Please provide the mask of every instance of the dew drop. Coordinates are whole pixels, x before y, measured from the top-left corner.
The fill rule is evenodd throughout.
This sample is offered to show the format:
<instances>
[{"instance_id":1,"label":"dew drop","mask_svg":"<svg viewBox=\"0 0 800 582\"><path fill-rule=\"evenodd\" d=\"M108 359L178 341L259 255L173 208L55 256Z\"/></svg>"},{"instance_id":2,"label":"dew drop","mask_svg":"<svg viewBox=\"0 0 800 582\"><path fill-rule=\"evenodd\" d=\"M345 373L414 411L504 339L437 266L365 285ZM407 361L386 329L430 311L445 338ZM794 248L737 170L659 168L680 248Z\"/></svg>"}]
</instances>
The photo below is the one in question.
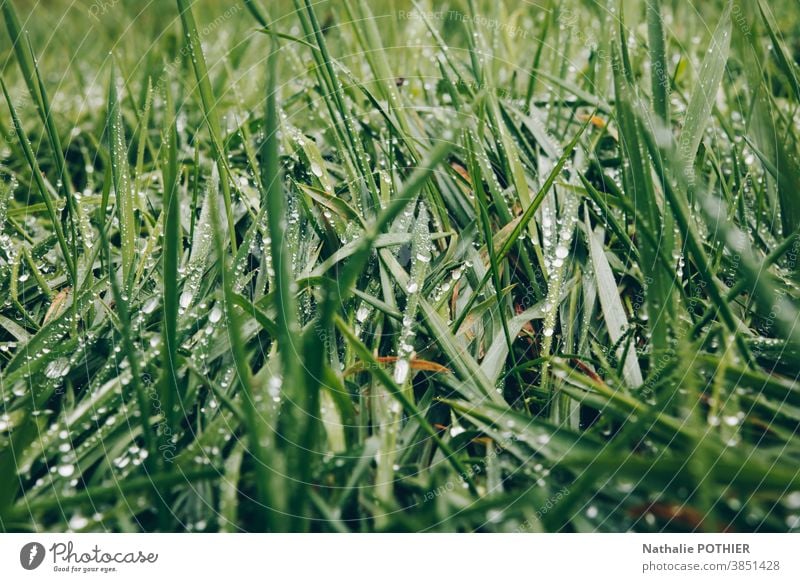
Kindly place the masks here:
<instances>
[{"instance_id":1,"label":"dew drop","mask_svg":"<svg viewBox=\"0 0 800 582\"><path fill-rule=\"evenodd\" d=\"M397 364L394 373L394 379L396 383L400 384L404 384L408 377L409 371L409 364L408 360L402 359L397 362Z\"/></svg>"},{"instance_id":2,"label":"dew drop","mask_svg":"<svg viewBox=\"0 0 800 582\"><path fill-rule=\"evenodd\" d=\"M60 476L65 477L69 477L73 475L75 470L74 465L70 464L64 464L59 466L57 470Z\"/></svg>"},{"instance_id":3,"label":"dew drop","mask_svg":"<svg viewBox=\"0 0 800 582\"><path fill-rule=\"evenodd\" d=\"M45 370L45 376L52 379L57 379L66 376L69 372L70 368L69 359L62 357L54 360L49 363Z\"/></svg>"},{"instance_id":4,"label":"dew drop","mask_svg":"<svg viewBox=\"0 0 800 582\"><path fill-rule=\"evenodd\" d=\"M222 310L216 305L212 310L209 315L209 322L213 323L217 323L221 320L222 316Z\"/></svg>"}]
</instances>

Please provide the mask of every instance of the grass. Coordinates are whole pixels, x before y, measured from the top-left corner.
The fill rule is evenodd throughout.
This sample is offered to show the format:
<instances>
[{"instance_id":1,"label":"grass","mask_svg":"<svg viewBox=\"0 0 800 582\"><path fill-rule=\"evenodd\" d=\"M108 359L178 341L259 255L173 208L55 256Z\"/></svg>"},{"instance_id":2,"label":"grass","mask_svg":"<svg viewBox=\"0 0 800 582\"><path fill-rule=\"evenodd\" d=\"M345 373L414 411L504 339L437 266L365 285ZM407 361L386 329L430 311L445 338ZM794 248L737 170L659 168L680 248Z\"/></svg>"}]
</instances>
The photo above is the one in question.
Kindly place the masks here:
<instances>
[{"instance_id":1,"label":"grass","mask_svg":"<svg viewBox=\"0 0 800 582\"><path fill-rule=\"evenodd\" d=\"M83 5L58 2L46 10L4 0L1 82L6 104L0 118L0 531L792 531L800 528L800 357L798 248L800 244L800 10L790 4L554 1L522 5L471 0L449 2L168 2Z\"/></svg>"}]
</instances>

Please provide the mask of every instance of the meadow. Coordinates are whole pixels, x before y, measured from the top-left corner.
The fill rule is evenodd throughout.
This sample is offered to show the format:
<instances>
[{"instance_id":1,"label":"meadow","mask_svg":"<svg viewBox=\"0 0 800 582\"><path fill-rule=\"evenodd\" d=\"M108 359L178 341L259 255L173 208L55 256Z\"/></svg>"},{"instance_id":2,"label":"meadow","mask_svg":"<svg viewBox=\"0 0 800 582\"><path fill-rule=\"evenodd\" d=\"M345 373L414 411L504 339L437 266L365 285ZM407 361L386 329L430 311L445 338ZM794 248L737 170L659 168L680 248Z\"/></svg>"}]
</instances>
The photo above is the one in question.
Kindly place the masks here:
<instances>
[{"instance_id":1,"label":"meadow","mask_svg":"<svg viewBox=\"0 0 800 582\"><path fill-rule=\"evenodd\" d=\"M0 519L0 531L74 532L530 532L797 531L800 527L800 231L800 5L756 0L313 1L211 0L0 0Z\"/></svg>"}]
</instances>

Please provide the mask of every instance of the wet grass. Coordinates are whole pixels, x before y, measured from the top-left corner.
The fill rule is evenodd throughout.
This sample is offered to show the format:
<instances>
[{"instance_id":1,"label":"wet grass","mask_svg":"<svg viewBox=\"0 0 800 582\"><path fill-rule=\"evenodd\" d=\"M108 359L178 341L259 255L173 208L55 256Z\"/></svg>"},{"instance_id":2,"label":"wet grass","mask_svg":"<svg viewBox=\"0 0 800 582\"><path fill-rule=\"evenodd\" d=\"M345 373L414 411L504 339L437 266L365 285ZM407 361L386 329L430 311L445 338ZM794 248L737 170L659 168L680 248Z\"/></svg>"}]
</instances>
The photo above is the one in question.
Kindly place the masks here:
<instances>
[{"instance_id":1,"label":"wet grass","mask_svg":"<svg viewBox=\"0 0 800 582\"><path fill-rule=\"evenodd\" d=\"M796 7L741 3L543 1L525 6L473 0L449 4L208 2L106 3L43 10L5 0L2 83L6 105L0 117L0 531L788 531L800 528L800 352L798 266L800 211L800 14Z\"/></svg>"}]
</instances>

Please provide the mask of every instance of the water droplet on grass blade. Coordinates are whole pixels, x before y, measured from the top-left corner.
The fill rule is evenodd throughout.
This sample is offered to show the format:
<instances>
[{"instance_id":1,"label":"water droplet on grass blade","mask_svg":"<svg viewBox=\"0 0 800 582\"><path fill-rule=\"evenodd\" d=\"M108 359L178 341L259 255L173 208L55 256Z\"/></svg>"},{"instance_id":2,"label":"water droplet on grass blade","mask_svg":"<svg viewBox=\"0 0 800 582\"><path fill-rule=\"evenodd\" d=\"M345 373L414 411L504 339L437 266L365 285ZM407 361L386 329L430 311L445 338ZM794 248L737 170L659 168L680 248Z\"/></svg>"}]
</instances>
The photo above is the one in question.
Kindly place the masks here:
<instances>
[{"instance_id":1,"label":"water droplet on grass blade","mask_svg":"<svg viewBox=\"0 0 800 582\"><path fill-rule=\"evenodd\" d=\"M216 323L220 321L222 317L222 311L219 306L215 306L212 310L209 315L209 322Z\"/></svg>"},{"instance_id":2,"label":"water droplet on grass blade","mask_svg":"<svg viewBox=\"0 0 800 582\"><path fill-rule=\"evenodd\" d=\"M402 359L397 362L394 373L394 379L396 383L400 384L404 384L408 377L410 366L408 360Z\"/></svg>"},{"instance_id":3,"label":"water droplet on grass blade","mask_svg":"<svg viewBox=\"0 0 800 582\"><path fill-rule=\"evenodd\" d=\"M60 476L67 478L74 474L75 469L74 465L70 464L63 464L59 465L57 471Z\"/></svg>"},{"instance_id":4,"label":"water droplet on grass blade","mask_svg":"<svg viewBox=\"0 0 800 582\"><path fill-rule=\"evenodd\" d=\"M194 295L190 292L184 291L181 295L179 300L179 304L182 309L188 308L191 303Z\"/></svg>"},{"instance_id":5,"label":"water droplet on grass blade","mask_svg":"<svg viewBox=\"0 0 800 582\"><path fill-rule=\"evenodd\" d=\"M45 376L52 379L57 379L66 376L70 370L70 364L68 358L61 357L49 363L45 370Z\"/></svg>"}]
</instances>

